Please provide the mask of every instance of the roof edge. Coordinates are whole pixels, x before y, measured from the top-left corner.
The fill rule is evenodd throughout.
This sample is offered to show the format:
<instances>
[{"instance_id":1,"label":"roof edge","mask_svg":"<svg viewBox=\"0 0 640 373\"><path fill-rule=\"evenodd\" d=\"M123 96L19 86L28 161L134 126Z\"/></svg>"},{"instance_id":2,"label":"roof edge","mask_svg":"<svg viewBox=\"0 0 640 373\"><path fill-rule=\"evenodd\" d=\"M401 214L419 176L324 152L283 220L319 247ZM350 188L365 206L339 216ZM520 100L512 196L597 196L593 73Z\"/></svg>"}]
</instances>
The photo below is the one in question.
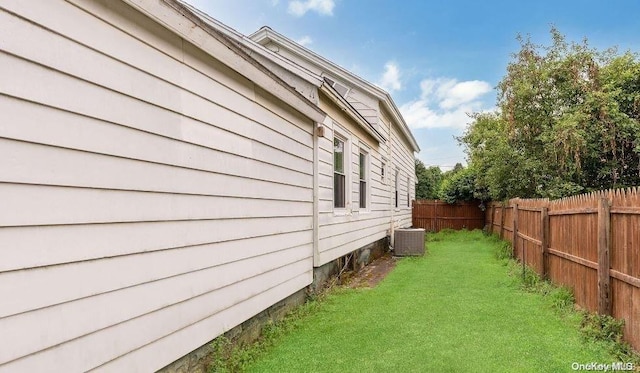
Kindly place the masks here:
<instances>
[{"instance_id":1,"label":"roof edge","mask_svg":"<svg viewBox=\"0 0 640 373\"><path fill-rule=\"evenodd\" d=\"M364 129L364 131L373 137L379 142L385 142L387 139L381 134L347 101L332 87L328 83L324 83L320 88L320 91L325 94L349 116Z\"/></svg>"},{"instance_id":2,"label":"roof edge","mask_svg":"<svg viewBox=\"0 0 640 373\"><path fill-rule=\"evenodd\" d=\"M286 70L298 76L309 83L319 87L322 83L322 79L309 71L263 46L236 30L212 17L205 12L182 0L177 0L184 6L188 8L209 25L241 45L264 57L271 60ZM263 28L268 28L268 26L263 26Z\"/></svg>"},{"instance_id":3,"label":"roof edge","mask_svg":"<svg viewBox=\"0 0 640 373\"><path fill-rule=\"evenodd\" d=\"M212 57L251 81L303 115L317 123L322 123L327 115L313 103L252 57L229 37L209 25L178 0L121 0L124 2L196 46Z\"/></svg>"},{"instance_id":4,"label":"roof edge","mask_svg":"<svg viewBox=\"0 0 640 373\"><path fill-rule=\"evenodd\" d=\"M364 89L366 92L382 101L392 115L394 120L398 123L401 130L409 141L411 146L415 152L419 152L420 148L403 117L390 94L386 91L314 52L279 33L267 26L264 26L247 37L260 44L272 41L280 44L286 47L326 69L332 71L336 72L345 80Z\"/></svg>"}]
</instances>

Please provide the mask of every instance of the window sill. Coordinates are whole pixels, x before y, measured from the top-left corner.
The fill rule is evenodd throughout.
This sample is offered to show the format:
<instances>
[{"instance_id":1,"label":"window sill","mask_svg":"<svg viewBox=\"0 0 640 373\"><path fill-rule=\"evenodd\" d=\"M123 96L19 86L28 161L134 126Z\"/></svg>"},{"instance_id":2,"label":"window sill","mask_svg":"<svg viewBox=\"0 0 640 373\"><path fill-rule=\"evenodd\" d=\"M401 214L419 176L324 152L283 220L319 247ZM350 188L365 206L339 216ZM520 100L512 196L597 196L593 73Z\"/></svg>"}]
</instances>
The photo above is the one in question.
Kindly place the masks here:
<instances>
[{"instance_id":1,"label":"window sill","mask_svg":"<svg viewBox=\"0 0 640 373\"><path fill-rule=\"evenodd\" d=\"M336 216L345 216L349 215L349 212L345 209L344 209L340 208L342 209L336 209L333 211L333 215Z\"/></svg>"}]
</instances>

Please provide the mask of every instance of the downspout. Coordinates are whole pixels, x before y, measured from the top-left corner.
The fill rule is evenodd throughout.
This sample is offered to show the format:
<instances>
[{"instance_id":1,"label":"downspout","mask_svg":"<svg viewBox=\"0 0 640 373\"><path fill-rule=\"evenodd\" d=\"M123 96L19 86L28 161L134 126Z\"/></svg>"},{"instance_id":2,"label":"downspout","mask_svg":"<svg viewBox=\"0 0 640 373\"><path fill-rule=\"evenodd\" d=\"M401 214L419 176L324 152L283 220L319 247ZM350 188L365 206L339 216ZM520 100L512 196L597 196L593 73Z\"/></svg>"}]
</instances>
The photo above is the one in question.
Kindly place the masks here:
<instances>
[{"instance_id":1,"label":"downspout","mask_svg":"<svg viewBox=\"0 0 640 373\"><path fill-rule=\"evenodd\" d=\"M321 123L315 123L313 130L313 266L316 267L319 265L319 138L320 134L324 129Z\"/></svg>"},{"instance_id":2,"label":"downspout","mask_svg":"<svg viewBox=\"0 0 640 373\"><path fill-rule=\"evenodd\" d=\"M389 170L388 174L390 178L392 171L394 176L393 181L393 187L388 189L390 190L391 212L390 243L392 251L395 244L394 236L395 226L394 222L395 218L395 187L396 189L395 175L396 171L395 170L394 161L392 153L392 140L393 136L392 131L392 120L390 120L388 125L389 129L389 138L387 141L387 153L390 165L390 166L394 166L393 170Z\"/></svg>"}]
</instances>

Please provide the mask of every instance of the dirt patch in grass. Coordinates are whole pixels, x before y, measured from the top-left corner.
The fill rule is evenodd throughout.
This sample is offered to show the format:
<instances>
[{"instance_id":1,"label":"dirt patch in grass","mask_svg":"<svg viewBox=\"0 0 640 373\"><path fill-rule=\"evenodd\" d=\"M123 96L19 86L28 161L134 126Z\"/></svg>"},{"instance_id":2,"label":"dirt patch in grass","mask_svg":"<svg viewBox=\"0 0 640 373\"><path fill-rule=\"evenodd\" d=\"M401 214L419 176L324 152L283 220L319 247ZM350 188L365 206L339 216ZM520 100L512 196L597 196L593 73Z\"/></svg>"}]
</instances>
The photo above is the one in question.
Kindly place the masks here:
<instances>
[{"instance_id":1,"label":"dirt patch in grass","mask_svg":"<svg viewBox=\"0 0 640 373\"><path fill-rule=\"evenodd\" d=\"M352 274L347 283L347 286L351 288L373 288L395 268L396 264L396 259L388 254L377 259L356 273Z\"/></svg>"}]
</instances>

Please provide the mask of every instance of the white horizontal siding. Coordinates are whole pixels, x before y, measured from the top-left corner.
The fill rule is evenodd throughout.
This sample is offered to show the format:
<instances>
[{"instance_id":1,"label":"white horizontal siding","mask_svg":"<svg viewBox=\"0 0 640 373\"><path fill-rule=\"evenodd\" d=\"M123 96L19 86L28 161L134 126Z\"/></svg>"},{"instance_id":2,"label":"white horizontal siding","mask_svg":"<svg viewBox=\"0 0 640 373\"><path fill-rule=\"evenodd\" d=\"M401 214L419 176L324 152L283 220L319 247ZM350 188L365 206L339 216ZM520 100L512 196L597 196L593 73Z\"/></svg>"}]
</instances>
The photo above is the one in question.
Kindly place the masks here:
<instances>
[{"instance_id":1,"label":"white horizontal siding","mask_svg":"<svg viewBox=\"0 0 640 373\"><path fill-rule=\"evenodd\" d=\"M232 285L281 267L307 259L307 251L294 246L289 249L231 260L211 257L221 253L213 248L194 250L186 249L112 260L104 260L89 264L73 264L49 271L43 270L24 276L16 275L1 281L15 281L16 287L13 294L23 294L19 298L37 298L38 304L31 304L30 307L41 305L47 307L0 319L0 327L4 332L14 336L11 344L0 351L0 361L8 361L137 317ZM53 313L57 314L56 322L42 325L37 330L28 327ZM47 290L52 285L65 289L67 295L60 292L52 293ZM125 268L147 268L143 273L133 273ZM77 284L78 277L83 279L83 285ZM113 273L122 274L115 281ZM20 285L26 279L29 285ZM9 294L2 289L1 294Z\"/></svg>"},{"instance_id":2,"label":"white horizontal siding","mask_svg":"<svg viewBox=\"0 0 640 373\"><path fill-rule=\"evenodd\" d=\"M204 125L197 135L202 139L199 144L133 129L94 119L11 98L0 96L0 108L13 120L0 122L0 136L7 138L77 150L191 169L275 182L281 182L284 178L287 184L298 184L306 188L311 177L306 170L293 170L285 167L291 164L287 161L293 157L288 155L282 150L270 157L258 159L252 158L266 156L265 153L253 152L255 148L249 140L246 147L251 150L244 157L230 149L226 152L213 149L201 143L218 137L216 132L210 132L211 125ZM241 144L244 139L238 136L222 137L225 142L237 142ZM171 125L188 127L187 123L179 121ZM42 130L37 127L39 123L48 123Z\"/></svg>"},{"instance_id":3,"label":"white horizontal siding","mask_svg":"<svg viewBox=\"0 0 640 373\"><path fill-rule=\"evenodd\" d=\"M412 213L410 201L415 198L415 165L414 156L404 138L399 132L395 126L391 126L391 132L390 147L393 166L399 171L398 178L399 206L394 212L394 227L399 228L408 227L412 225ZM409 199L407 199L407 190L409 193ZM409 178L409 184L407 184L407 178Z\"/></svg>"},{"instance_id":4,"label":"white horizontal siding","mask_svg":"<svg viewBox=\"0 0 640 373\"><path fill-rule=\"evenodd\" d=\"M352 105L364 115L375 117L371 121L378 124L378 129L389 141L372 147L367 135L352 121L325 101L321 101L321 105L331 116L337 132L346 137L349 145L345 159L347 163L347 208L337 210L333 208L333 144L334 128L325 129L325 138L319 141L319 237L318 260L315 265L321 265L335 259L383 237L389 232L392 225L396 227L406 227L411 225L411 208L406 206L415 196L414 156L404 138L398 131L396 123L389 120L388 116L375 100L370 107L364 103L367 98L353 90L353 97L348 98ZM359 211L359 161L358 156L362 146L369 153L368 206L364 211ZM400 171L398 181L399 201L398 208L394 207L395 177L396 170ZM384 161L386 168L386 174L383 181L381 168ZM407 200L407 190L410 196ZM409 185L406 177L410 178Z\"/></svg>"},{"instance_id":5,"label":"white horizontal siding","mask_svg":"<svg viewBox=\"0 0 640 373\"><path fill-rule=\"evenodd\" d=\"M157 370L182 355L207 342L212 334L220 334L254 315L260 310L265 308L303 287L311 280L311 259L307 259L287 268L280 268L249 279L240 285L226 287L159 310L42 351L36 354L32 358L15 360L6 366L7 371L48 371L53 367L60 367L63 363L66 371L88 371L97 367L104 371L147 372ZM161 348L152 346L164 338L170 344L162 346L165 354L140 355L138 351L147 349L156 350ZM116 361L121 358L123 362L119 369L109 367L109 363ZM174 334L181 332L188 329L187 335L182 338L174 338ZM113 344L104 344L105 340L119 341ZM243 289L248 286L252 288L253 292L247 292Z\"/></svg>"},{"instance_id":6,"label":"white horizontal siding","mask_svg":"<svg viewBox=\"0 0 640 373\"><path fill-rule=\"evenodd\" d=\"M189 168L121 157L116 157L90 152L4 139L0 139L0 158L5 160L2 171L3 179L7 182L65 186L78 186L92 188L184 194L196 194L212 196L228 196L261 199L272 199L310 202L312 197L309 188L280 183L276 188L273 181L257 180L247 183L247 178L228 174L233 173L233 169L229 169L227 174L218 172L206 172Z\"/></svg>"},{"instance_id":7,"label":"white horizontal siding","mask_svg":"<svg viewBox=\"0 0 640 373\"><path fill-rule=\"evenodd\" d=\"M346 137L348 147L345 148L345 166L347 174L347 209L333 209L333 144L334 128L327 127L324 138L319 141L318 187L319 201L319 233L318 260L315 265L320 266L385 237L391 222L391 213L388 196L388 186L381 181L380 170L382 156L379 152L380 147L376 140L372 140L353 120L345 116L325 98L321 96L325 101L321 103L330 114L336 127L335 131ZM362 148L369 156L368 185L369 191L367 209L359 209L359 154Z\"/></svg>"},{"instance_id":8,"label":"white horizontal siding","mask_svg":"<svg viewBox=\"0 0 640 373\"><path fill-rule=\"evenodd\" d=\"M257 200L252 199L167 193L137 192L103 189L67 187L56 187L36 185L4 183L0 185L0 205L13 213L0 215L0 226L19 226L126 222L217 219L234 218L232 219L281 216L312 216L312 203L295 201L277 200Z\"/></svg>"},{"instance_id":9,"label":"white horizontal siding","mask_svg":"<svg viewBox=\"0 0 640 373\"><path fill-rule=\"evenodd\" d=\"M0 242L12 243L0 249L0 271L9 271L105 258L201 245L217 244L222 250L241 251L246 247L263 246L267 248L277 247L284 240L290 239L289 235L307 234L312 225L307 216L299 217L281 217L242 219L242 229L237 229L239 221L234 219L208 220L196 220L102 224L7 227L0 228Z\"/></svg>"},{"instance_id":10,"label":"white horizontal siding","mask_svg":"<svg viewBox=\"0 0 640 373\"><path fill-rule=\"evenodd\" d=\"M282 299L309 283L313 275L311 269L294 278L285 281L256 294L251 298L239 303L240 307L227 308L195 323L184 327L166 336L127 354L100 367L95 371L106 372L146 372L150 369L154 370L162 367L162 361L161 357L175 355L183 355L190 352L189 345L197 343L203 344L207 342L211 333L220 334L230 329L231 325L236 325L254 315L251 310L263 309L271 305L274 299ZM311 260L302 263L301 267L308 268L312 265ZM141 361L149 361L150 365L141 365ZM227 296L234 294L230 291Z\"/></svg>"},{"instance_id":11,"label":"white horizontal siding","mask_svg":"<svg viewBox=\"0 0 640 373\"><path fill-rule=\"evenodd\" d=\"M298 141L300 146L311 147L295 127L277 120L267 109L258 110L252 103L255 98L254 91L246 92L242 95L212 78L211 73L219 77L220 72L214 69L206 69L196 70L164 55L158 51L147 56L146 60L138 65L126 65L120 61L129 54L122 55L122 50L113 51L91 50L84 43L70 41L56 35L52 38L65 41L64 45L58 46L52 41L45 39L42 47L35 50L25 41L7 43L6 50L24 59L44 64L48 67L76 77L80 80L89 82L149 103L144 109L149 110L159 107L179 113L184 116L206 121L226 119L208 111L219 105L241 117L234 120L246 117L250 108L257 111L251 115L258 118L262 126L277 130L280 125L285 133ZM37 31L46 33L47 31L25 21L7 22L10 32L25 34ZM65 93L75 96L78 92L69 89L81 85L77 80L68 80L61 76L47 76L43 74L42 79L48 78L68 89ZM113 38L110 44L124 39L135 44L130 47L146 50L152 48L141 41L137 41L124 33L120 32L113 35L104 35ZM100 33L107 25L102 25L94 21L91 34L77 26L69 30L64 29L55 31L72 33L73 37L78 37L78 33L83 32L89 36ZM174 73L169 76L160 76L151 73L153 68L163 61L171 64L166 68ZM73 59L61 58L59 51L67 45L76 47ZM25 86L12 87L18 94L25 91L30 94L31 82L24 82ZM93 96L79 95L79 106L87 99L92 102ZM69 25L77 25L77 18L69 19ZM111 72L114 66L119 66L123 71ZM97 45L91 44L90 48L104 48L102 44ZM49 27L50 19L43 19L43 24ZM14 68L26 70L27 66L18 65ZM58 14L64 18L65 12L57 9ZM81 11L76 17L87 18ZM66 97L49 97L53 99L62 100ZM38 33L32 37L45 38ZM268 135L259 139L270 140ZM117 113L126 114L126 110L121 110ZM128 76L127 80L120 79L121 76ZM108 98L106 91L99 91ZM116 98L125 102L125 97ZM236 87L242 79L238 77ZM40 73L33 68L33 73ZM212 96L220 99L211 100ZM45 90L42 94L51 93ZM205 106L209 110L201 110ZM49 48L48 43L54 46Z\"/></svg>"},{"instance_id":12,"label":"white horizontal siding","mask_svg":"<svg viewBox=\"0 0 640 373\"><path fill-rule=\"evenodd\" d=\"M374 222L369 222L371 225L361 229L357 232L349 231L347 233L329 237L320 240L320 253L337 249L338 248L343 247L344 250L337 257L344 255L363 246L353 247L349 250L343 246L349 243L351 243L357 240L364 239L386 231L388 223L384 221L377 224ZM373 240L368 243L374 242L376 240Z\"/></svg>"},{"instance_id":13,"label":"white horizontal siding","mask_svg":"<svg viewBox=\"0 0 640 373\"><path fill-rule=\"evenodd\" d=\"M377 129L381 124L379 120L378 109L377 111L378 103L377 99L369 96L361 92L357 89L351 89L347 97L346 98L350 105L355 109L371 124Z\"/></svg>"},{"instance_id":14,"label":"white horizontal siding","mask_svg":"<svg viewBox=\"0 0 640 373\"><path fill-rule=\"evenodd\" d=\"M256 271L269 262L269 255L287 249L290 256L306 258L311 238L310 232L305 231L292 234L279 235L279 239L287 242L281 250L275 251L268 246L258 248L245 246L218 244L200 245L133 255L115 257L57 266L45 267L35 270L10 271L0 274L0 295L6 296L8 300L4 302L0 318L38 309L45 309L45 313L50 311L46 307L134 286L197 271L212 270L207 276L219 276L228 280L238 280L237 276L231 276L233 272L217 273L215 268L230 263L238 263L233 271L238 271L239 267L246 266L246 271L239 271L242 276L247 276L248 271ZM124 268L145 268L145 271L120 271ZM270 241L253 239L250 243L261 243ZM278 258L273 265L287 262ZM84 279L83 284L77 284L78 277ZM235 251L228 251L229 246L236 246ZM53 292L49 291L52 286L59 290ZM113 273L120 273L114 279Z\"/></svg>"},{"instance_id":15,"label":"white horizontal siding","mask_svg":"<svg viewBox=\"0 0 640 373\"><path fill-rule=\"evenodd\" d=\"M347 241L343 243L337 243L331 244L332 248L319 254L319 262L324 263L330 262L330 261L345 255L373 242L382 239L387 235L386 230L382 230L382 226L377 229L372 229L367 232L369 233L366 237L358 238L352 241ZM388 223L385 223L384 227L388 227Z\"/></svg>"},{"instance_id":16,"label":"white horizontal siding","mask_svg":"<svg viewBox=\"0 0 640 373\"><path fill-rule=\"evenodd\" d=\"M388 217L381 213L360 213L359 216L353 218L353 220L347 224L339 221L321 225L319 234L320 240L338 236L351 234L355 231L359 231L371 227L386 223L388 224Z\"/></svg>"},{"instance_id":17,"label":"white horizontal siding","mask_svg":"<svg viewBox=\"0 0 640 373\"><path fill-rule=\"evenodd\" d=\"M0 44L0 111L7 120L0 121L0 247L0 313L0 371L87 371L95 368L128 372L157 370L312 282L313 162L312 122L206 54L119 1L53 0L37 5L10 0L0 4L0 34L12 35Z\"/></svg>"}]
</instances>

